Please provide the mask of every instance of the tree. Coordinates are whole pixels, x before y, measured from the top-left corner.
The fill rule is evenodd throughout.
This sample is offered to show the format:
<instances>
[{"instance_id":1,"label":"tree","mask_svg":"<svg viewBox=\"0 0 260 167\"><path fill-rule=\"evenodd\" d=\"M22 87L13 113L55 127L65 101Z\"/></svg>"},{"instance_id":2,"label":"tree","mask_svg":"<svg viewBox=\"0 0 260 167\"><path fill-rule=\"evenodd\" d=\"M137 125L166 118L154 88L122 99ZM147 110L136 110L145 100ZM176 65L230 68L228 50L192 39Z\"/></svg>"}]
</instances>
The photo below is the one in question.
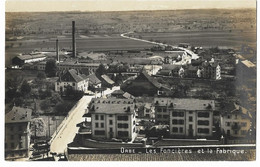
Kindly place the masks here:
<instances>
[{"instance_id":1,"label":"tree","mask_svg":"<svg viewBox=\"0 0 260 167\"><path fill-rule=\"evenodd\" d=\"M46 79L46 74L42 72L39 72L37 75L37 79L41 80Z\"/></svg>"},{"instance_id":2,"label":"tree","mask_svg":"<svg viewBox=\"0 0 260 167\"><path fill-rule=\"evenodd\" d=\"M40 107L42 111L43 110L45 112L49 112L49 111L51 107L51 103L49 99L47 99L43 101L40 103Z\"/></svg>"},{"instance_id":3,"label":"tree","mask_svg":"<svg viewBox=\"0 0 260 167\"><path fill-rule=\"evenodd\" d=\"M62 102L62 100L59 94L58 93L54 93L51 97L50 99L51 103L56 105L57 103Z\"/></svg>"},{"instance_id":4,"label":"tree","mask_svg":"<svg viewBox=\"0 0 260 167\"><path fill-rule=\"evenodd\" d=\"M31 91L31 87L30 86L27 82L28 81L24 81L21 86L21 94L24 96L28 95Z\"/></svg>"},{"instance_id":5,"label":"tree","mask_svg":"<svg viewBox=\"0 0 260 167\"><path fill-rule=\"evenodd\" d=\"M101 63L96 71L96 74L100 76L104 74L106 74L107 71L104 65L102 64Z\"/></svg>"},{"instance_id":6,"label":"tree","mask_svg":"<svg viewBox=\"0 0 260 167\"><path fill-rule=\"evenodd\" d=\"M48 60L46 63L45 70L46 75L49 77L55 77L56 76L57 68L56 61L54 59L50 59L52 60Z\"/></svg>"}]
</instances>

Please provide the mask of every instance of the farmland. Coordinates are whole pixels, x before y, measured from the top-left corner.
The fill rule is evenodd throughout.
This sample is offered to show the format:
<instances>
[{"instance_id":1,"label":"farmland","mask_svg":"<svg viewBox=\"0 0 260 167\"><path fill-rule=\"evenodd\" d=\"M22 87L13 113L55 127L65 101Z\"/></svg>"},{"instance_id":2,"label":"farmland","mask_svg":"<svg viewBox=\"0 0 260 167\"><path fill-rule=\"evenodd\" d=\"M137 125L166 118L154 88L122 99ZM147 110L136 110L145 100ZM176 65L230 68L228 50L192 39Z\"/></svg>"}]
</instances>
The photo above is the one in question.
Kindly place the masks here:
<instances>
[{"instance_id":1,"label":"farmland","mask_svg":"<svg viewBox=\"0 0 260 167\"><path fill-rule=\"evenodd\" d=\"M212 9L206 10L185 10L163 11L148 11L116 12L75 12L17 13L6 13L6 65L10 65L10 59L20 53L27 53L36 50L55 50L55 40L58 38L60 42L60 48L71 49L71 21L75 19L76 25L76 42L77 51L96 51L130 49L139 49L150 48L152 44L122 38L119 34L131 31L135 32L134 36L149 40L165 42L165 43L175 45L182 42L189 43L196 46L211 47L219 46L224 47L234 48L239 50L244 45L248 46L256 50L256 14L254 9L234 10L223 9L219 10ZM255 55L248 56L254 60Z\"/></svg>"}]
</instances>

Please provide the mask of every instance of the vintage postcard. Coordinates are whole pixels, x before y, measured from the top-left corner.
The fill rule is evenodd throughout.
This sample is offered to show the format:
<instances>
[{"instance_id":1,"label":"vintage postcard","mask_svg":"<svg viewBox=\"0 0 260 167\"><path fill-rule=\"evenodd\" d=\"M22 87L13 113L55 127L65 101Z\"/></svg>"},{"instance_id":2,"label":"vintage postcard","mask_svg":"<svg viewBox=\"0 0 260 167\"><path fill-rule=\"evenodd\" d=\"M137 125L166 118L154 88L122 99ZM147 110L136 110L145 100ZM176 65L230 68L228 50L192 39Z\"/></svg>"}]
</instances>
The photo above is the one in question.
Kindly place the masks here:
<instances>
[{"instance_id":1,"label":"vintage postcard","mask_svg":"<svg viewBox=\"0 0 260 167\"><path fill-rule=\"evenodd\" d=\"M256 161L256 43L256 0L152 0L120 0L104 1L82 0L78 1L60 0L35 1L17 0L6 0L5 5L5 110L4 155L5 161Z\"/></svg>"}]
</instances>

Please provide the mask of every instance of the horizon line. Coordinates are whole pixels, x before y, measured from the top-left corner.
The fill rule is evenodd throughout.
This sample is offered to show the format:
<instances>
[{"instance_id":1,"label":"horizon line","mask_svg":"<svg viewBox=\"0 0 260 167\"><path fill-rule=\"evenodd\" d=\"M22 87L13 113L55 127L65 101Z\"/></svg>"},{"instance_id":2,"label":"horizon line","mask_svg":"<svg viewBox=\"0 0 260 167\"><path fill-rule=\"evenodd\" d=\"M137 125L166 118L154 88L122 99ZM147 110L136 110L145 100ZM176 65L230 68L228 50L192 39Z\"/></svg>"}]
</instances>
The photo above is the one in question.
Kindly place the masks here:
<instances>
[{"instance_id":1,"label":"horizon line","mask_svg":"<svg viewBox=\"0 0 260 167\"><path fill-rule=\"evenodd\" d=\"M5 13L40 13L57 12L134 12L151 11L173 11L190 10L242 10L253 9L257 9L253 7L244 7L246 8L241 7L239 8L195 8L177 9L146 9L124 10L62 10L44 11L5 11Z\"/></svg>"}]
</instances>

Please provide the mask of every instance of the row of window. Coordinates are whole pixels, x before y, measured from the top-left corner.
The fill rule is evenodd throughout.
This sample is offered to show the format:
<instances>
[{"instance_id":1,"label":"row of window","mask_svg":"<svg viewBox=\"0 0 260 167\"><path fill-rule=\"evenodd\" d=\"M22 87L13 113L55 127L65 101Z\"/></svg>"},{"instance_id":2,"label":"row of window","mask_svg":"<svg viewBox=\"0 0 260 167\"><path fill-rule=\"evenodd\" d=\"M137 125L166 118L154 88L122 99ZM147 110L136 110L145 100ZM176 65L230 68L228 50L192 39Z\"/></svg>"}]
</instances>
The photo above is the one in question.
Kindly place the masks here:
<instances>
[{"instance_id":1,"label":"row of window","mask_svg":"<svg viewBox=\"0 0 260 167\"><path fill-rule=\"evenodd\" d=\"M178 127L173 127L172 130L173 133L183 133L183 127L177 128Z\"/></svg>"},{"instance_id":2,"label":"row of window","mask_svg":"<svg viewBox=\"0 0 260 167\"><path fill-rule=\"evenodd\" d=\"M100 123L100 128L104 128L104 123ZM98 128L99 128L99 123L95 123L95 127Z\"/></svg>"},{"instance_id":3,"label":"row of window","mask_svg":"<svg viewBox=\"0 0 260 167\"><path fill-rule=\"evenodd\" d=\"M127 121L128 120L128 116L117 116L118 121L119 120L122 120ZM95 115L95 120L104 120L104 115ZM110 114L109 117L110 117L114 116Z\"/></svg>"},{"instance_id":4,"label":"row of window","mask_svg":"<svg viewBox=\"0 0 260 167\"><path fill-rule=\"evenodd\" d=\"M118 123L118 128L128 128L128 124L124 124Z\"/></svg>"},{"instance_id":5,"label":"row of window","mask_svg":"<svg viewBox=\"0 0 260 167\"><path fill-rule=\"evenodd\" d=\"M170 117L167 115L159 115L158 113L157 118L164 118L165 119Z\"/></svg>"},{"instance_id":6,"label":"row of window","mask_svg":"<svg viewBox=\"0 0 260 167\"><path fill-rule=\"evenodd\" d=\"M173 119L172 122L172 124L177 125L183 125L184 124L184 120L182 119ZM207 120L198 120L198 125L209 125L209 121ZM189 117L189 121L192 122L192 117Z\"/></svg>"},{"instance_id":7,"label":"row of window","mask_svg":"<svg viewBox=\"0 0 260 167\"><path fill-rule=\"evenodd\" d=\"M23 126L17 126L17 130L20 131L22 131L23 130ZM14 129L14 126L10 126L10 130L9 128L10 131L14 131L15 127Z\"/></svg>"},{"instance_id":8,"label":"row of window","mask_svg":"<svg viewBox=\"0 0 260 167\"><path fill-rule=\"evenodd\" d=\"M246 127L247 126L247 122L242 122L240 123L241 127ZM227 126L231 126L231 122L226 122L225 125ZM238 122L234 122L233 125L238 126L240 124Z\"/></svg>"},{"instance_id":9,"label":"row of window","mask_svg":"<svg viewBox=\"0 0 260 167\"><path fill-rule=\"evenodd\" d=\"M128 131L118 131L118 136L123 137L128 137L129 134ZM105 135L105 131L103 130L95 130L94 133L96 135ZM135 130L135 129L134 128L134 130Z\"/></svg>"}]
</instances>

